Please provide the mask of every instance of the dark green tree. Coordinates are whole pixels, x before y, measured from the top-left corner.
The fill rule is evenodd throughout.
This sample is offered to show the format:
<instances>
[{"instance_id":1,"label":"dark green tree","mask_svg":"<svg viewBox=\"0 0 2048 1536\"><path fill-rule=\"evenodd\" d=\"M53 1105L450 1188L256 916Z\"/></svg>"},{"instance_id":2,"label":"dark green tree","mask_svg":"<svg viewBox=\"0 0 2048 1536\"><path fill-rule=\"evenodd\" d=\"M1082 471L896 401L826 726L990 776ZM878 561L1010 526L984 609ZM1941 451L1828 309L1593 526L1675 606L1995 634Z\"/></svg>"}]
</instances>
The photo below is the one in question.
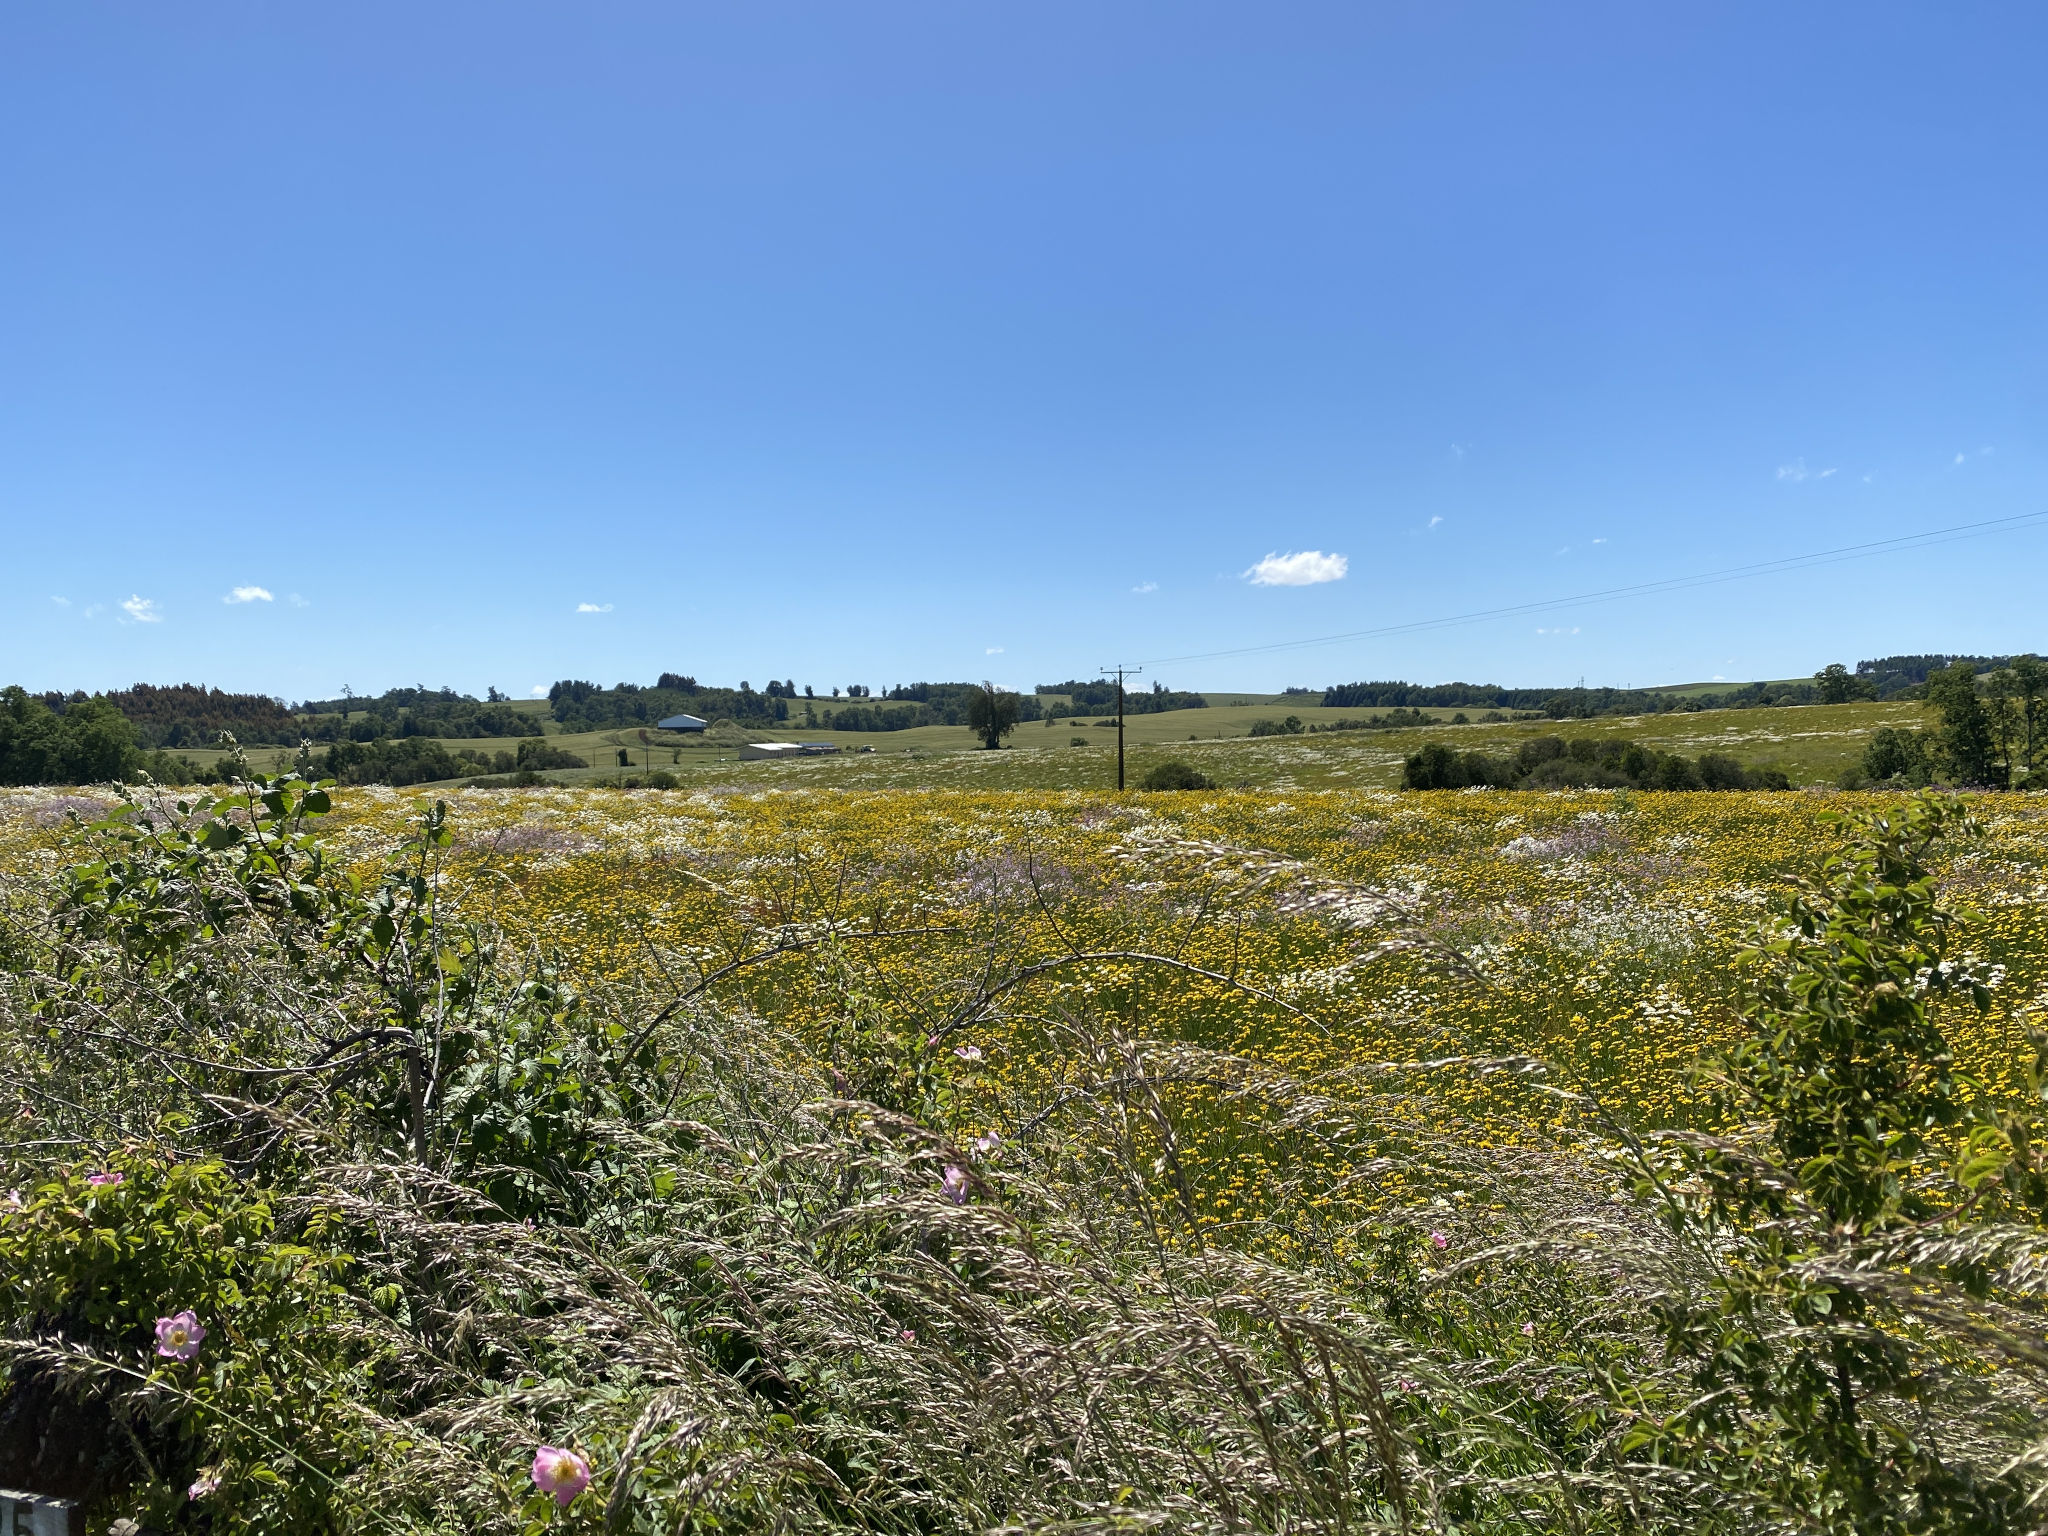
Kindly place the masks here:
<instances>
[{"instance_id":1,"label":"dark green tree","mask_svg":"<svg viewBox=\"0 0 2048 1536\"><path fill-rule=\"evenodd\" d=\"M1925 686L1925 703L1938 715L1937 744L1946 771L1960 784L1999 786L2006 781L1998 762L1998 751L1991 720L1977 686L1975 667L1967 660L1931 674Z\"/></svg>"},{"instance_id":2,"label":"dark green tree","mask_svg":"<svg viewBox=\"0 0 2048 1536\"><path fill-rule=\"evenodd\" d=\"M1896 781L1915 787L1922 787L1929 781L1930 769L1925 737L1919 731L1901 731L1891 727L1883 727L1874 733L1864 752L1861 767L1865 776L1874 781Z\"/></svg>"},{"instance_id":3,"label":"dark green tree","mask_svg":"<svg viewBox=\"0 0 2048 1536\"><path fill-rule=\"evenodd\" d=\"M1017 696L986 681L968 694L966 714L968 727L981 737L986 749L1000 748L1002 737L1015 730L1019 715Z\"/></svg>"},{"instance_id":4,"label":"dark green tree","mask_svg":"<svg viewBox=\"0 0 2048 1536\"><path fill-rule=\"evenodd\" d=\"M2004 753L2011 782L2032 785L2036 755L2048 733L2048 665L2036 656L2015 657L2009 666L1992 675L1991 685L1995 726L2003 725L2006 733Z\"/></svg>"},{"instance_id":5,"label":"dark green tree","mask_svg":"<svg viewBox=\"0 0 2048 1536\"><path fill-rule=\"evenodd\" d=\"M1874 696L1875 688L1840 663L1830 663L1814 675L1820 702L1827 704L1838 704Z\"/></svg>"},{"instance_id":6,"label":"dark green tree","mask_svg":"<svg viewBox=\"0 0 2048 1536\"><path fill-rule=\"evenodd\" d=\"M0 691L0 784L80 784L121 780L131 774L139 761L133 724L104 698L73 699L60 714L16 685Z\"/></svg>"}]
</instances>

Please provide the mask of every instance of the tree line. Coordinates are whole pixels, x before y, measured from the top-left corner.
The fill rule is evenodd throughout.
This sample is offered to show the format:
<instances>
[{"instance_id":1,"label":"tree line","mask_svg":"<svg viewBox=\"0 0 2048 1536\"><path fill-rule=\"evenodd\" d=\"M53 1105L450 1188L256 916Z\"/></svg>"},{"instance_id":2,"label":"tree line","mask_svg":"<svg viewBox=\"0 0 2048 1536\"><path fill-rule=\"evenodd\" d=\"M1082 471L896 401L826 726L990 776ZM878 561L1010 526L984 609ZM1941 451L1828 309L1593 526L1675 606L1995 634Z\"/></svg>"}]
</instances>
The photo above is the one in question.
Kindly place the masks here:
<instances>
[{"instance_id":1,"label":"tree line","mask_svg":"<svg viewBox=\"0 0 2048 1536\"><path fill-rule=\"evenodd\" d=\"M1054 696L1044 707L1044 717L1055 719L1091 715L1113 714L1117 708L1117 686L1114 681L1096 679L1091 681L1071 680L1059 683L1036 685L1035 695L1039 698ZM1147 714L1209 707L1206 697L1198 693L1171 690L1156 680L1148 689L1125 688L1123 707L1125 714ZM1060 703L1057 696L1065 696L1066 703Z\"/></svg>"},{"instance_id":2,"label":"tree line","mask_svg":"<svg viewBox=\"0 0 2048 1536\"><path fill-rule=\"evenodd\" d=\"M1963 658L1926 675L1919 689L1931 719L1926 730L1880 729L1872 735L1858 768L1846 782L1917 788L1938 781L1966 787L2033 788L2040 784L2037 758L2048 751L2048 663L2027 654L1984 674L1977 671L1978 658Z\"/></svg>"},{"instance_id":3,"label":"tree line","mask_svg":"<svg viewBox=\"0 0 2048 1536\"><path fill-rule=\"evenodd\" d=\"M1427 686L1397 681L1354 682L1325 689L1322 702L1328 708L1471 708L1532 712L1560 720L1812 704L1838 704L1863 699L1908 699L1923 697L1933 676L1965 666L1973 676L2010 668L2024 658L1929 654L1859 661L1853 670L1840 663L1828 664L1807 681L1748 683L1709 693L1683 693L1661 689L1571 688L1506 688L1493 684L1451 683Z\"/></svg>"},{"instance_id":4,"label":"tree line","mask_svg":"<svg viewBox=\"0 0 2048 1536\"><path fill-rule=\"evenodd\" d=\"M591 767L586 758L556 746L536 735L519 741L516 751L499 750L488 755L475 748L450 748L438 739L413 736L368 742L342 741L320 754L306 754L299 770L314 778L331 778L345 784L380 784L399 787L476 775L531 775L535 780L546 769Z\"/></svg>"},{"instance_id":5,"label":"tree line","mask_svg":"<svg viewBox=\"0 0 2048 1536\"><path fill-rule=\"evenodd\" d=\"M550 714L569 732L655 725L662 718L685 712L715 723L726 718L741 724L784 725L795 728L863 732L891 732L931 725L964 726L983 684L959 682L898 684L876 698L869 686L854 684L821 697L808 685L799 693L794 681L772 681L760 692L743 680L735 690L704 686L687 675L664 673L653 688L623 682L607 690L585 680L560 680L549 689ZM1006 695L1014 700L1018 719L1037 720L1044 714L1035 696Z\"/></svg>"},{"instance_id":6,"label":"tree line","mask_svg":"<svg viewBox=\"0 0 2048 1536\"><path fill-rule=\"evenodd\" d=\"M393 688L375 697L362 697L346 691L340 698L305 702L298 706L302 718L296 724L297 733L287 740L372 742L377 740L416 737L459 739L541 736L542 726L532 715L518 709L493 687L484 701L446 687L435 689L419 686Z\"/></svg>"}]
</instances>

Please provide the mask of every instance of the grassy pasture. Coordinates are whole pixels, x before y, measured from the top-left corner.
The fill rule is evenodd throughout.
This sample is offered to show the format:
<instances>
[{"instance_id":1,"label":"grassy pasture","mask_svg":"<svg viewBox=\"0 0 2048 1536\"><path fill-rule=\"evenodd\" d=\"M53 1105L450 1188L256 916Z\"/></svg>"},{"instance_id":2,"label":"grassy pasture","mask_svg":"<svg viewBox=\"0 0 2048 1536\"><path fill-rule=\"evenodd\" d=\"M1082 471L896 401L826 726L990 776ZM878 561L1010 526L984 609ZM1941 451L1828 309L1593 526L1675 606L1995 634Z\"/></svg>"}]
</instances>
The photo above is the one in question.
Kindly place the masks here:
<instances>
[{"instance_id":1,"label":"grassy pasture","mask_svg":"<svg viewBox=\"0 0 2048 1536\"><path fill-rule=\"evenodd\" d=\"M1397 787L1402 760L1427 740L1446 740L1463 749L1500 753L1536 735L1627 739L1691 756L1711 751L1784 770L1796 784L1828 782L1858 758L1870 733L1882 725L1913 726L1923 718L1918 704L1863 702L1564 721L1528 720L1450 726L1451 709L1425 711L1440 722L1436 727L1255 738L1247 735L1254 721L1296 715L1306 726L1372 714L1296 703L1236 705L1126 717L1127 769L1133 782L1168 756L1185 759L1223 786L1259 789ZM965 727L928 727L893 733L831 732L785 727L759 734L763 740L815 740L836 742L843 755L788 763L742 763L729 751L655 736L644 755L649 766L667 768L692 785L782 784L846 788L943 787L1002 789L1084 789L1114 787L1116 731L1085 719L1022 723L1001 753L985 752ZM549 777L571 785L618 775L615 752L625 746L639 770L644 750L634 729L548 735L549 743L589 758L591 769L556 771ZM489 753L518 750L516 737L446 743ZM250 755L260 768L288 761L287 749L257 748Z\"/></svg>"}]
</instances>

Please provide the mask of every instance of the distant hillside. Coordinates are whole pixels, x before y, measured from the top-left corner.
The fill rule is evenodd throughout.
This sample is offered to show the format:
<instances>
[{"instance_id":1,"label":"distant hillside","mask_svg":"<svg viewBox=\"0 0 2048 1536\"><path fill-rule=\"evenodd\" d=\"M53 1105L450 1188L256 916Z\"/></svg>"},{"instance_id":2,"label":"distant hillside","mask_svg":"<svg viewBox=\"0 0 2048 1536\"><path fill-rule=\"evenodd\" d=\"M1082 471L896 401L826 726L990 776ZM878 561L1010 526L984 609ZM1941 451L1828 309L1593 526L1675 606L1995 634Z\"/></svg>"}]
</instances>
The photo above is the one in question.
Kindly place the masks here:
<instances>
[{"instance_id":1,"label":"distant hillside","mask_svg":"<svg viewBox=\"0 0 2048 1536\"><path fill-rule=\"evenodd\" d=\"M493 689L485 701L444 688L394 688L372 698L351 697L306 702L298 706L308 717L303 726L304 735L316 741L370 741L416 737L456 739L533 736L543 734L541 725L530 712L520 709Z\"/></svg>"},{"instance_id":2,"label":"distant hillside","mask_svg":"<svg viewBox=\"0 0 2048 1536\"><path fill-rule=\"evenodd\" d=\"M1394 680L1337 685L1325 691L1322 704L1331 708L1457 708L1541 713L1558 719L1587 718L1603 715L1637 715L1725 708L1742 708L1819 702L1819 694L1811 681L1792 684L1759 683L1728 685L1723 692L1685 693L1664 690L1597 688L1508 688L1493 684L1452 683L1423 686Z\"/></svg>"},{"instance_id":3,"label":"distant hillside","mask_svg":"<svg viewBox=\"0 0 2048 1536\"><path fill-rule=\"evenodd\" d=\"M1047 704L1046 714L1054 718L1075 715L1099 715L1113 713L1117 707L1117 684L1099 678L1089 681L1072 680L1060 683L1036 685L1035 693L1042 698L1064 696L1067 705ZM1208 700L1201 694L1170 690L1156 680L1149 689L1133 685L1126 689L1123 708L1126 714L1162 713L1175 710L1207 708Z\"/></svg>"},{"instance_id":4,"label":"distant hillside","mask_svg":"<svg viewBox=\"0 0 2048 1536\"><path fill-rule=\"evenodd\" d=\"M623 682L608 690L583 680L560 680L549 689L550 712L566 732L649 726L668 716L685 712L713 722L727 718L740 723L863 732L889 732L934 725L962 725L966 719L966 699L978 685L964 682L903 684L887 690L879 700L860 684L848 689L844 697L817 697L808 689L800 696L793 681L771 681L759 692L746 680L735 690L698 684L694 677L664 672L652 688ZM1019 699L1019 719L1041 719L1039 700L1027 695Z\"/></svg>"},{"instance_id":5,"label":"distant hillside","mask_svg":"<svg viewBox=\"0 0 2048 1536\"><path fill-rule=\"evenodd\" d=\"M1349 683L1328 688L1321 699L1326 708L1449 708L1536 712L1560 719L1818 704L1855 696L1856 687L1831 698L1818 673L1813 679L1736 683L1697 683L1645 689L1584 688L1508 688L1495 684L1450 683L1427 686L1398 681ZM2014 658L1929 653L1859 661L1852 674L1864 696L1887 700L1908 696L1935 672L1958 662L1968 662L1981 674L2008 666ZM1842 688L1841 669L1835 668L1832 686Z\"/></svg>"}]
</instances>

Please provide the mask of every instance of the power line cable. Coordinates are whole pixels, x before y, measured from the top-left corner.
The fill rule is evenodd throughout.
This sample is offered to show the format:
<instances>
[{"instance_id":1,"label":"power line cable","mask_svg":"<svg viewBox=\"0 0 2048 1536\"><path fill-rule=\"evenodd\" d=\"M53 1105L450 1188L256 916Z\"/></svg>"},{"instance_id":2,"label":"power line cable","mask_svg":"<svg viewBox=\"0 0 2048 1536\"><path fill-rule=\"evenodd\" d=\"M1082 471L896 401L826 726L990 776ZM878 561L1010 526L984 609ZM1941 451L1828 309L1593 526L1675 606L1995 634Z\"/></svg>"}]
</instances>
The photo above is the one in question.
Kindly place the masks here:
<instances>
[{"instance_id":1,"label":"power line cable","mask_svg":"<svg viewBox=\"0 0 2048 1536\"><path fill-rule=\"evenodd\" d=\"M1753 578L2038 526L2048 521L2048 510L1982 521L1680 577L1674 577L1569 596L1328 635L1213 651L1147 659L1145 666L1271 653L1439 629L1501 618L1523 616Z\"/></svg>"}]
</instances>

